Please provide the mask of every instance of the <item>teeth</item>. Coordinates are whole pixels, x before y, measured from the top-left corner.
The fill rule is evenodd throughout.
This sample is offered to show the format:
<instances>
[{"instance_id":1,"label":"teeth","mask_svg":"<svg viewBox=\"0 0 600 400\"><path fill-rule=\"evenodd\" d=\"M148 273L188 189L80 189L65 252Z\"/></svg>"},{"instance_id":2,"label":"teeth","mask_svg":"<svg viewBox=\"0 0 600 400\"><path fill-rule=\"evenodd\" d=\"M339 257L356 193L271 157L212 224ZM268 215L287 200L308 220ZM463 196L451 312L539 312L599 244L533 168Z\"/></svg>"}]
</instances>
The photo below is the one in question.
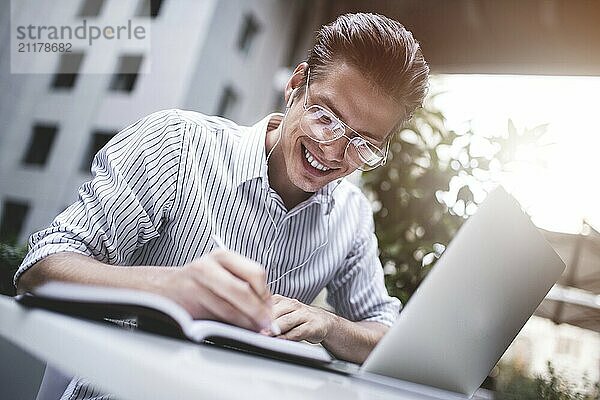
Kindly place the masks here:
<instances>
[{"instance_id":1,"label":"teeth","mask_svg":"<svg viewBox=\"0 0 600 400\"><path fill-rule=\"evenodd\" d=\"M328 168L321 164L313 157L311 153L310 154L306 148L305 150L305 157L311 166L321 171L327 171L331 168Z\"/></svg>"}]
</instances>

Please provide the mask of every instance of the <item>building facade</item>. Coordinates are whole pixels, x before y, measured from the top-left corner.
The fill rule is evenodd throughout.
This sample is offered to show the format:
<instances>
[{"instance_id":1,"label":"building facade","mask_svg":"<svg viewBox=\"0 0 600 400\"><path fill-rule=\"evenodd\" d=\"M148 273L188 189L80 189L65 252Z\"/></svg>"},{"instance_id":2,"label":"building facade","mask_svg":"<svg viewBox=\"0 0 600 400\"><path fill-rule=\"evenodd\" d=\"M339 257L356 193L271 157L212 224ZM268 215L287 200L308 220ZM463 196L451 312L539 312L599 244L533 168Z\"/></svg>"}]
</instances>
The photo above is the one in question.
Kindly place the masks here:
<instances>
[{"instance_id":1,"label":"building facade","mask_svg":"<svg viewBox=\"0 0 600 400\"><path fill-rule=\"evenodd\" d=\"M0 239L24 242L31 233L50 224L53 218L76 199L78 187L90 177L91 158L116 132L143 116L160 109L179 108L224 116L242 124L252 124L268 113L281 109L285 71L289 70L310 44L318 19L319 8L310 2L291 0L80 0L57 0L46 10L39 10L35 1L23 2L2 2L0 9L5 20L0 29L0 134ZM12 11L27 15L43 12L48 21L58 20L68 15L102 25L130 18L151 18L151 50L143 50L129 43L110 47L104 46L77 48L70 54L56 57L48 67L54 74L10 74L10 25L7 20ZM76 72L63 74L65 64ZM100 69L108 73L88 73Z\"/></svg>"}]
</instances>

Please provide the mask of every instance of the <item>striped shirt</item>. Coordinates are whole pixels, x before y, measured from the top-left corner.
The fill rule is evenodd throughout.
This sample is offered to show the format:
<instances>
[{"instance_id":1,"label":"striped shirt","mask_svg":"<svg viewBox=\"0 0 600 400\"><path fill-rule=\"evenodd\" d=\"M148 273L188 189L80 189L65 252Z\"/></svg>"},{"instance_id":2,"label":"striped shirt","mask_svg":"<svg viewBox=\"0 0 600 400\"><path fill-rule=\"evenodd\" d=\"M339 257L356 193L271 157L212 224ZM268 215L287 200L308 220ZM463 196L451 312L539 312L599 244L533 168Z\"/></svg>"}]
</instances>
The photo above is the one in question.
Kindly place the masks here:
<instances>
[{"instance_id":1,"label":"striped shirt","mask_svg":"<svg viewBox=\"0 0 600 400\"><path fill-rule=\"evenodd\" d=\"M270 187L267 172L265 141L267 129L274 129L282 120L281 114L272 114L251 127L240 126L222 118L206 116L192 111L168 110L149 115L121 131L95 156L92 167L93 179L80 187L78 200L55 219L50 227L32 235L29 243L30 249L14 278L16 282L25 270L48 255L65 251L83 254L112 265L182 266L217 247L211 234L217 234L229 248L265 266L271 292L311 303L322 289L328 288L327 300L339 315L353 321L375 321L391 326L399 312L400 302L386 293L378 251L370 203L357 187L345 180L332 182L289 211L279 195ZM89 398L81 395L83 386L71 383L69 395L64 399Z\"/></svg>"}]
</instances>

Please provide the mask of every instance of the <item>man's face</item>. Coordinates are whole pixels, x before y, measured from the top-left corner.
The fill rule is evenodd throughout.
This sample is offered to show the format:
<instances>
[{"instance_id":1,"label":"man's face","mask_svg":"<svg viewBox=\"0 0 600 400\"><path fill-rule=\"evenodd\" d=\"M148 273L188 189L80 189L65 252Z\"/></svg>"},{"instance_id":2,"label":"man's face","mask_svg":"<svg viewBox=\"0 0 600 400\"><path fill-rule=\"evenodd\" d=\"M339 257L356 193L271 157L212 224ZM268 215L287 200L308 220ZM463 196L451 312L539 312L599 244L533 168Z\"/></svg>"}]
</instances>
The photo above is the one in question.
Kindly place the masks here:
<instances>
[{"instance_id":1,"label":"man's face","mask_svg":"<svg viewBox=\"0 0 600 400\"><path fill-rule=\"evenodd\" d=\"M387 138L399 121L399 104L390 97L377 90L357 69L347 64L342 64L317 79L310 79L306 106L318 105L330 111L369 142L385 150L385 145ZM282 150L288 179L295 188L311 193L315 192L330 182L352 173L356 168L345 157L345 150L349 141L345 136L329 143L320 143L312 139L300 126L301 119L304 112L304 95L296 97L287 115L281 141ZM294 78L301 76L302 70L300 65L288 84L288 88L294 87ZM347 129L346 135L351 138L355 133ZM306 85L303 86L302 95L306 89Z\"/></svg>"}]
</instances>

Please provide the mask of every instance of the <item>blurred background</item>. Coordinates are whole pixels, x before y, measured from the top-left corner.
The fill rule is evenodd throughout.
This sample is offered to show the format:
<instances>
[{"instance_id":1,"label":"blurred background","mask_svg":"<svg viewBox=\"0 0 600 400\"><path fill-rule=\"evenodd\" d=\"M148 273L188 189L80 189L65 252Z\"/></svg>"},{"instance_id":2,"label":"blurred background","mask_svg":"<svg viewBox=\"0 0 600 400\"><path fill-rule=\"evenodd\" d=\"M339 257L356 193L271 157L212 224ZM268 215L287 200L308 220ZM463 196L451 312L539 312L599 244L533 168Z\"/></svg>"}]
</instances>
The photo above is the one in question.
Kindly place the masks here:
<instances>
[{"instance_id":1,"label":"blurred background","mask_svg":"<svg viewBox=\"0 0 600 400\"><path fill-rule=\"evenodd\" d=\"M11 74L10 15L39 17L40 9L27 2L0 2L0 270L0 291L13 295L12 276L25 251L23 246L31 233L50 224L53 218L76 199L77 188L90 177L91 158L116 132L146 114L165 108L181 108L227 117L241 124L252 124L270 112L283 110L283 87L294 66L305 59L317 29L345 12L378 12L403 23L419 41L433 73L429 96L425 105L394 140L387 166L353 178L371 197L388 291L406 302L435 263L461 224L474 212L494 185L503 184L520 202L540 230L569 267L503 357L485 385L497 391L498 398L539 398L540 388L563 398L597 398L600 375L600 173L600 129L595 122L600 86L600 3L589 0L398 0L394 1L314 0L57 0L44 18L86 20L102 25L114 23L115 18L143 19L151 24L151 49L129 44L110 48L89 46L47 60L48 74ZM0 366L0 381L34 382L44 366L0 340L0 352L27 362ZM108 73L90 73L102 65ZM33 396L38 388L29 383Z\"/></svg>"}]
</instances>

